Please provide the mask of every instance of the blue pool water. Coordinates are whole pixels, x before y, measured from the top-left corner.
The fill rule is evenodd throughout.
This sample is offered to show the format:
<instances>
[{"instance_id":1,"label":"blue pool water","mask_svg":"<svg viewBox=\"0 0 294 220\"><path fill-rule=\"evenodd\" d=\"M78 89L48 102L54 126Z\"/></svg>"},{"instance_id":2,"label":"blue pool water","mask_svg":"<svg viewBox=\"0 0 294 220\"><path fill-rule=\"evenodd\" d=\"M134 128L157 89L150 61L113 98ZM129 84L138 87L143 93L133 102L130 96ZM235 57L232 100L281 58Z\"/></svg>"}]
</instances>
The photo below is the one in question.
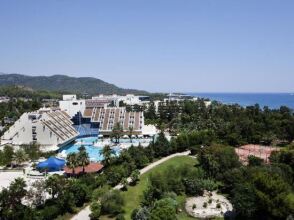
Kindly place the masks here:
<instances>
[{"instance_id":1,"label":"blue pool water","mask_svg":"<svg viewBox=\"0 0 294 220\"><path fill-rule=\"evenodd\" d=\"M73 153L77 153L80 146L82 145L85 147L91 161L95 161L96 162L101 161L104 159L102 154L103 146L98 144L100 143L98 142L97 141L97 137L87 137L83 138L79 138L73 143L66 145L68 146L63 147L58 151L61 152L65 151L66 154ZM115 155L118 156L120 153L120 148L116 147L114 147L113 150Z\"/></svg>"}]
</instances>

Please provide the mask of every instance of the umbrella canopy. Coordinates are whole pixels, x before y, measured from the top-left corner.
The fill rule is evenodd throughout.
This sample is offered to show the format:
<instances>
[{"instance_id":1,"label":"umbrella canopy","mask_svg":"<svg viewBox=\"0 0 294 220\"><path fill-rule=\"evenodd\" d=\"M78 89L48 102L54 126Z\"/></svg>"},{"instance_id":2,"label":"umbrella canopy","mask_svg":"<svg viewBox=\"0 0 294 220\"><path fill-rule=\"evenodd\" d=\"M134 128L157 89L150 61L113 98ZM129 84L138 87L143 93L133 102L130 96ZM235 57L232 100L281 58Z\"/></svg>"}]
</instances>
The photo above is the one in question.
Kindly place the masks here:
<instances>
[{"instance_id":1,"label":"umbrella canopy","mask_svg":"<svg viewBox=\"0 0 294 220\"><path fill-rule=\"evenodd\" d=\"M51 171L57 171L62 170L65 165L65 160L61 159L51 156L52 157L50 157L45 161L41 162L37 165L37 169L45 169L50 172Z\"/></svg>"}]
</instances>

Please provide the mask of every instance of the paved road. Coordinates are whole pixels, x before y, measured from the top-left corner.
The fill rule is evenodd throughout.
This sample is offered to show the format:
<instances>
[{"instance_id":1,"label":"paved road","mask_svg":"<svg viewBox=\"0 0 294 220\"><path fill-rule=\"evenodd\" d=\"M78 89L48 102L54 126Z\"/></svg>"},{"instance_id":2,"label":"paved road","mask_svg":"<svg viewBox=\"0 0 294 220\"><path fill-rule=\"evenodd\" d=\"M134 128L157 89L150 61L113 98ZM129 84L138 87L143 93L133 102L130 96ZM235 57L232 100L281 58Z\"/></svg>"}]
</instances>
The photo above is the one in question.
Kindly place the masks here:
<instances>
[{"instance_id":1,"label":"paved road","mask_svg":"<svg viewBox=\"0 0 294 220\"><path fill-rule=\"evenodd\" d=\"M190 151L185 151L187 152L177 153L173 154L163 158L157 161L150 164L144 168L140 170L140 175L144 174L145 173L152 169L158 165L174 157L179 156L184 156L189 155ZM74 216L73 216L71 220L89 220L89 214L91 213L90 208L88 205L87 207L86 207ZM120 185L115 186L114 189L121 189L122 187L122 185L118 184ZM128 178L128 182L132 181L130 180L132 179Z\"/></svg>"}]
</instances>

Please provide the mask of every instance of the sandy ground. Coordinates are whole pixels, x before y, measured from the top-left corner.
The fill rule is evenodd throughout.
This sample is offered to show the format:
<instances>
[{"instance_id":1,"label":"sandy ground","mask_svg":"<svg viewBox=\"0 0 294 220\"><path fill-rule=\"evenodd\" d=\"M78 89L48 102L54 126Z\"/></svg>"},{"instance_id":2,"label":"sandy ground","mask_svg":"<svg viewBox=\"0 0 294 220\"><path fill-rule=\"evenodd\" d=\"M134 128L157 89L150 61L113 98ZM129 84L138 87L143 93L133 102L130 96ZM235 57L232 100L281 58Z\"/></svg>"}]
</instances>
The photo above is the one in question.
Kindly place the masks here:
<instances>
[{"instance_id":1,"label":"sandy ground","mask_svg":"<svg viewBox=\"0 0 294 220\"><path fill-rule=\"evenodd\" d=\"M178 156L182 156L189 155L190 151L185 151L187 152L180 153L176 153L163 158L153 163L152 163L139 171L141 175L147 172L155 167L160 164L174 157ZM90 220L89 215L91 212L89 206L87 206L72 218L71 220ZM114 189L121 189L122 187L122 185L118 184L120 185L115 186ZM129 183L131 181L129 177L128 180Z\"/></svg>"},{"instance_id":2,"label":"sandy ground","mask_svg":"<svg viewBox=\"0 0 294 220\"><path fill-rule=\"evenodd\" d=\"M187 198L185 207L187 212L192 216L198 218L206 218L219 217L223 217L226 212L229 212L233 210L232 204L222 195L216 194L216 192L212 192L212 196L210 196L208 192L204 192L206 193L202 196ZM207 206L208 207L203 207L204 202L205 204L206 202ZM216 208L217 204L219 204L221 208ZM196 206L193 210L193 205ZM209 204L209 200L211 201Z\"/></svg>"},{"instance_id":3,"label":"sandy ground","mask_svg":"<svg viewBox=\"0 0 294 220\"><path fill-rule=\"evenodd\" d=\"M26 174L23 173L23 171L1 171L0 174L0 192L2 188L6 188L17 178L23 178L25 181L28 187L29 187L33 184L32 183L38 180L43 180L47 177L42 176L41 177L39 172L30 170L30 168L26 168ZM52 172L48 173L48 176L55 175L53 174L63 175L64 171L59 171L55 172ZM27 173L33 174L36 176L28 176Z\"/></svg>"},{"instance_id":4,"label":"sandy ground","mask_svg":"<svg viewBox=\"0 0 294 220\"><path fill-rule=\"evenodd\" d=\"M0 172L0 190L2 190L2 188L7 188L10 184L13 181L17 178L21 177L24 178L25 176L22 171L18 171L16 172Z\"/></svg>"}]
</instances>

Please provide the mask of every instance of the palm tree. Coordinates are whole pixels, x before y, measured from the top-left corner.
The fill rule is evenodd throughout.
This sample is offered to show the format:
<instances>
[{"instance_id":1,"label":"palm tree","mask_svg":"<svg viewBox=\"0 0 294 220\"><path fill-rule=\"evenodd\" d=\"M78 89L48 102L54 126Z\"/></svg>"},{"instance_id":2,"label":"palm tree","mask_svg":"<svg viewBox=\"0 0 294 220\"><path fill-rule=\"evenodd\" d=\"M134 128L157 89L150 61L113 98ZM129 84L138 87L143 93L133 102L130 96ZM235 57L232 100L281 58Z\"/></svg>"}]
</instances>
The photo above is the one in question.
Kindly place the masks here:
<instances>
[{"instance_id":1,"label":"palm tree","mask_svg":"<svg viewBox=\"0 0 294 220\"><path fill-rule=\"evenodd\" d=\"M87 166L90 162L88 154L85 149L85 148L80 147L79 149L78 158L79 165L83 167L83 174L85 171L85 166Z\"/></svg>"},{"instance_id":2,"label":"palm tree","mask_svg":"<svg viewBox=\"0 0 294 220\"><path fill-rule=\"evenodd\" d=\"M25 152L24 150L20 149L15 152L13 157L15 161L17 164L18 165L20 165L24 162L28 160L28 156Z\"/></svg>"},{"instance_id":3,"label":"palm tree","mask_svg":"<svg viewBox=\"0 0 294 220\"><path fill-rule=\"evenodd\" d=\"M86 151L86 149L84 145L82 145L78 148L79 152Z\"/></svg>"},{"instance_id":4,"label":"palm tree","mask_svg":"<svg viewBox=\"0 0 294 220\"><path fill-rule=\"evenodd\" d=\"M75 173L75 169L78 165L79 164L78 161L78 157L76 153L71 153L67 155L66 164L67 166L73 170L72 174L74 175Z\"/></svg>"},{"instance_id":5,"label":"palm tree","mask_svg":"<svg viewBox=\"0 0 294 220\"><path fill-rule=\"evenodd\" d=\"M129 135L131 143L132 143L133 130L133 126L129 126Z\"/></svg>"},{"instance_id":6,"label":"palm tree","mask_svg":"<svg viewBox=\"0 0 294 220\"><path fill-rule=\"evenodd\" d=\"M119 143L120 137L121 137L123 132L123 128L121 124L120 123L116 123L113 128L112 131L111 138L115 138L115 143Z\"/></svg>"},{"instance_id":7,"label":"palm tree","mask_svg":"<svg viewBox=\"0 0 294 220\"><path fill-rule=\"evenodd\" d=\"M108 165L110 162L113 151L109 145L106 145L103 149L102 154L104 158L103 163L104 165Z\"/></svg>"}]
</instances>

